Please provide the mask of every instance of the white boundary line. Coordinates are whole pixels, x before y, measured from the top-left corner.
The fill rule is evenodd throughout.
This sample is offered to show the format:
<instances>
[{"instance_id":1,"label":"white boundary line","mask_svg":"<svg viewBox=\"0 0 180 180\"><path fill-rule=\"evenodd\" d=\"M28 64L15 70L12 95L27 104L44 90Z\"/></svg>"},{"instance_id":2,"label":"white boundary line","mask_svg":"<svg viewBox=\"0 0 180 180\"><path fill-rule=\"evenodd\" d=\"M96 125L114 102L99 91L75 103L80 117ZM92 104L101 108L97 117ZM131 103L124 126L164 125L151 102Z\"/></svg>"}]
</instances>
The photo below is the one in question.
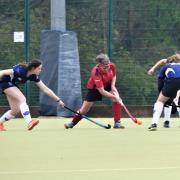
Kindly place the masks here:
<instances>
[{"instance_id":1,"label":"white boundary line","mask_svg":"<svg viewBox=\"0 0 180 180\"><path fill-rule=\"evenodd\" d=\"M38 174L43 173L47 174L54 173L79 173L96 172L103 172L120 171L135 171L152 170L165 170L176 169L180 169L180 166L175 166L173 167L159 167L155 168L157 167L151 168L153 167L145 168L124 168L108 169L88 169L72 170L38 170L16 171L0 171L0 175L6 175L23 174Z\"/></svg>"}]
</instances>

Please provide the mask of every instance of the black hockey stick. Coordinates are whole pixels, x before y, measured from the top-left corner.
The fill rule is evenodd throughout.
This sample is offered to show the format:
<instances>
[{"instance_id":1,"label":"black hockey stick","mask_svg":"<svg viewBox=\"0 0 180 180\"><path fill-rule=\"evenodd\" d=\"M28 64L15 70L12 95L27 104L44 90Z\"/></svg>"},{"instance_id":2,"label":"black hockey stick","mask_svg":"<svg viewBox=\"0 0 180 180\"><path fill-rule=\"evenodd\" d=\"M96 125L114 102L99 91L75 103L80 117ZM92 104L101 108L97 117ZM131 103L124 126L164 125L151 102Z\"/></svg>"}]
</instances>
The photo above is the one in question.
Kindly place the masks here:
<instances>
[{"instance_id":1,"label":"black hockey stick","mask_svg":"<svg viewBox=\"0 0 180 180\"><path fill-rule=\"evenodd\" d=\"M94 120L90 119L90 118L75 111L71 109L66 106L63 107L70 111L76 114L81 116L85 119L101 127L106 129L110 129L111 127L111 125L110 124L106 125L100 123Z\"/></svg>"}]
</instances>

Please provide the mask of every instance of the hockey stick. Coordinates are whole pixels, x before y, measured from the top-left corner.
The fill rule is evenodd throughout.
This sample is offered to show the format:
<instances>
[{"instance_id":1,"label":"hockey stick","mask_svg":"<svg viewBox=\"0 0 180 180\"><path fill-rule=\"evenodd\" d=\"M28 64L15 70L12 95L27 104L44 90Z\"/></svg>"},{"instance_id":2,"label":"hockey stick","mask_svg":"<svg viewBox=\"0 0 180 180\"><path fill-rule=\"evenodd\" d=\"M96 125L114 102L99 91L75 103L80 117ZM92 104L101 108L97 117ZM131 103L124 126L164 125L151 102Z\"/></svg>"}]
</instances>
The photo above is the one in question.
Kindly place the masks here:
<instances>
[{"instance_id":1,"label":"hockey stick","mask_svg":"<svg viewBox=\"0 0 180 180\"><path fill-rule=\"evenodd\" d=\"M66 106L63 107L70 111L76 114L81 116L85 119L101 127L106 129L110 129L111 127L111 125L110 124L106 125L100 123L94 120L90 119L90 118L75 111L71 109Z\"/></svg>"},{"instance_id":2,"label":"hockey stick","mask_svg":"<svg viewBox=\"0 0 180 180\"><path fill-rule=\"evenodd\" d=\"M118 92L114 92L114 96L115 95L119 98L119 102L122 106L128 115L132 120L133 122L139 125L143 124L141 123L143 122L137 119L137 118L132 115L125 105L122 100L119 96Z\"/></svg>"},{"instance_id":3,"label":"hockey stick","mask_svg":"<svg viewBox=\"0 0 180 180\"><path fill-rule=\"evenodd\" d=\"M122 101L121 99L120 104L121 104L128 115L133 121L135 123L139 125L143 124L141 123L143 122L137 119L137 118L133 116L127 108Z\"/></svg>"}]
</instances>

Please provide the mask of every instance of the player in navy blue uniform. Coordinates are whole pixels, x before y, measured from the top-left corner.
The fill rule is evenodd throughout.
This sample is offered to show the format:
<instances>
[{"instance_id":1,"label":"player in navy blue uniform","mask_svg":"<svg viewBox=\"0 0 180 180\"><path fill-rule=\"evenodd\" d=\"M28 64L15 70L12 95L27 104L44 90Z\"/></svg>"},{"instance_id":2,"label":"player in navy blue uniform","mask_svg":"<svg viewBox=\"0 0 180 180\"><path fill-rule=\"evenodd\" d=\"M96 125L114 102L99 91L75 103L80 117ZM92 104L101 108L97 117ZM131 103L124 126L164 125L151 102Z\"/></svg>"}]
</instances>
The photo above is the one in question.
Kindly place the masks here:
<instances>
[{"instance_id":1,"label":"player in navy blue uniform","mask_svg":"<svg viewBox=\"0 0 180 180\"><path fill-rule=\"evenodd\" d=\"M176 62L176 60L180 58L180 53L179 51L177 52L173 55L165 59L163 59L159 60L156 64L149 69L147 73L149 75L153 75L157 68L159 68L161 66L165 65L169 63ZM176 112L176 108L177 107L173 106L173 109L171 105L173 100L172 98L168 100L164 105L164 125L162 125L166 128L169 128L170 126L170 119L171 113L175 113ZM163 87L165 78L166 78L164 74L163 75L161 71L160 74L158 76L158 91L161 92L161 90Z\"/></svg>"},{"instance_id":2,"label":"player in navy blue uniform","mask_svg":"<svg viewBox=\"0 0 180 180\"><path fill-rule=\"evenodd\" d=\"M38 120L32 120L31 115L29 109L29 107L26 102L26 98L23 94L18 87L18 84L23 84L27 82L25 81L34 81L39 88L43 92L53 99L55 101L63 108L64 104L60 98L50 89L41 81L39 75L42 69L42 65L40 61L38 60L33 60L28 64L19 64L15 65L12 69L1 70L0 73L0 89L6 96L10 106L10 110L9 110L3 114L0 118L0 131L6 130L3 124L5 122L13 118L20 112L26 121L28 130L32 130L39 122Z\"/></svg>"},{"instance_id":3,"label":"player in navy blue uniform","mask_svg":"<svg viewBox=\"0 0 180 180\"><path fill-rule=\"evenodd\" d=\"M158 98L155 104L154 105L152 122L151 127L150 125L149 130L155 130L157 129L157 125L163 109L164 104L171 98L175 99L178 90L180 89L180 58L178 59L177 57L176 61L173 61L176 63L171 63L166 65L161 68L160 74L164 75L165 76L164 81L164 83Z\"/></svg>"}]
</instances>

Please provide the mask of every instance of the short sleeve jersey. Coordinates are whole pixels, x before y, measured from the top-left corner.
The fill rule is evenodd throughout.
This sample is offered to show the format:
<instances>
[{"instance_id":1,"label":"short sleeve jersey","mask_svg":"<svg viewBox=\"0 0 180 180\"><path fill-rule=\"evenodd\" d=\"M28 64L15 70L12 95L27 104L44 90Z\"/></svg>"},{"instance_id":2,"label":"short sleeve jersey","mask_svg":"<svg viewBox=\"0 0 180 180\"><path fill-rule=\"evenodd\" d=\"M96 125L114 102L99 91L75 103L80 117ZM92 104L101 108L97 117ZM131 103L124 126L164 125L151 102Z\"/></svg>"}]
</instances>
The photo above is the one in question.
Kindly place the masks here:
<instances>
[{"instance_id":1,"label":"short sleeve jersey","mask_svg":"<svg viewBox=\"0 0 180 180\"><path fill-rule=\"evenodd\" d=\"M40 77L35 74L33 74L28 77L25 75L27 75L27 71L26 67L25 67L21 65L18 64L12 67L13 71L14 72L12 77L10 76L5 76L2 78L3 82L11 82L15 84L22 84L29 80L30 81L38 82L40 81Z\"/></svg>"},{"instance_id":2,"label":"short sleeve jersey","mask_svg":"<svg viewBox=\"0 0 180 180\"><path fill-rule=\"evenodd\" d=\"M169 64L168 64L162 67L159 74L159 78L165 79L166 78L180 78L180 63L171 63Z\"/></svg>"},{"instance_id":3,"label":"short sleeve jersey","mask_svg":"<svg viewBox=\"0 0 180 180\"><path fill-rule=\"evenodd\" d=\"M112 63L109 64L110 68L109 67L108 72L104 74L98 69L98 65L94 66L91 72L90 78L89 79L87 83L87 87L88 89L101 88L105 88L110 84L111 84L113 78L116 74L116 65Z\"/></svg>"}]
</instances>

